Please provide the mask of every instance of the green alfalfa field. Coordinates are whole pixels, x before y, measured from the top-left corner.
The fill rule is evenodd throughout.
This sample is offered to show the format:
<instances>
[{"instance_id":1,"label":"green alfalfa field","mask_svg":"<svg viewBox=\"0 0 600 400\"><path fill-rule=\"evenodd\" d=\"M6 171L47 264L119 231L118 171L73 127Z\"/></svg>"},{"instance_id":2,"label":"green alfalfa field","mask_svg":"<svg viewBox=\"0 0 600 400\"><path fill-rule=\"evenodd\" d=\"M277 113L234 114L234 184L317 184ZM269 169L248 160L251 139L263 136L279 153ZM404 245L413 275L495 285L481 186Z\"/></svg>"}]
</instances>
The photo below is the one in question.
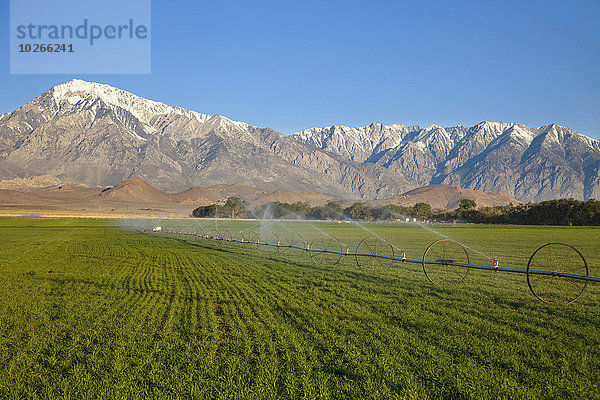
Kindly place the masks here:
<instances>
[{"instance_id":1,"label":"green alfalfa field","mask_svg":"<svg viewBox=\"0 0 600 400\"><path fill-rule=\"evenodd\" d=\"M591 275L600 275L600 228L457 225L344 224L330 223L231 221L130 221L35 219L1 219L0 224L0 398L306 398L341 398L482 399L497 398L600 399L600 285L590 284L579 301L567 306L545 305L530 294L525 275L471 270L463 284L441 287L428 282L419 264L397 263L388 271L358 269L353 257L344 257L337 266L316 265L306 251L284 256L262 251L255 246L170 234L143 233L138 229L160 225L191 232L215 228L232 232L270 230L279 234L294 231L308 240L325 231L352 249L362 238L376 232L412 258L420 258L428 244L444 235L468 245L471 261L484 264L496 257L502 265L524 268L533 251L546 242L565 242L575 245L588 260Z\"/></svg>"}]
</instances>

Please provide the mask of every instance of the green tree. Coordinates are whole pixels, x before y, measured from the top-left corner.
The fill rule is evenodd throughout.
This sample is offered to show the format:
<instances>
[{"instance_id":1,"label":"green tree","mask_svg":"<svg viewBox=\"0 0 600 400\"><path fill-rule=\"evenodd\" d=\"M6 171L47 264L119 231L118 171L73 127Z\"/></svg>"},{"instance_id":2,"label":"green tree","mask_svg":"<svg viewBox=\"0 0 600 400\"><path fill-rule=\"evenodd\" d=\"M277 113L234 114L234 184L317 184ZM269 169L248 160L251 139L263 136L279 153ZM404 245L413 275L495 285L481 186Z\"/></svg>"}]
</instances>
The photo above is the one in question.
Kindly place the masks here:
<instances>
[{"instance_id":1,"label":"green tree","mask_svg":"<svg viewBox=\"0 0 600 400\"><path fill-rule=\"evenodd\" d=\"M344 214L355 220L368 220L372 218L371 210L367 203L361 202L357 202L352 205L344 210Z\"/></svg>"},{"instance_id":2,"label":"green tree","mask_svg":"<svg viewBox=\"0 0 600 400\"><path fill-rule=\"evenodd\" d=\"M214 217L216 214L216 204L211 204L213 205L201 206L197 208L192 211L192 216L196 218L207 218Z\"/></svg>"},{"instance_id":3,"label":"green tree","mask_svg":"<svg viewBox=\"0 0 600 400\"><path fill-rule=\"evenodd\" d=\"M389 204L384 207L389 210L393 217L397 219L403 219L411 213L409 209L405 207L398 205L393 204Z\"/></svg>"},{"instance_id":4,"label":"green tree","mask_svg":"<svg viewBox=\"0 0 600 400\"><path fill-rule=\"evenodd\" d=\"M388 208L386 207L378 207L370 209L374 220L391 220L396 219L393 212Z\"/></svg>"},{"instance_id":5,"label":"green tree","mask_svg":"<svg viewBox=\"0 0 600 400\"><path fill-rule=\"evenodd\" d=\"M307 215L306 217L309 219L323 220L328 218L327 210L325 206L321 207L316 206L318 207L313 207Z\"/></svg>"},{"instance_id":6,"label":"green tree","mask_svg":"<svg viewBox=\"0 0 600 400\"><path fill-rule=\"evenodd\" d=\"M459 209L464 210L476 209L477 205L475 201L471 199L462 199L459 204Z\"/></svg>"},{"instance_id":7,"label":"green tree","mask_svg":"<svg viewBox=\"0 0 600 400\"><path fill-rule=\"evenodd\" d=\"M277 201L268 204L267 205L267 209L269 209L269 204L270 204L270 217L268 218L282 218L292 213L291 208L291 204Z\"/></svg>"},{"instance_id":8,"label":"green tree","mask_svg":"<svg viewBox=\"0 0 600 400\"><path fill-rule=\"evenodd\" d=\"M326 204L325 209L326 218L337 220L335 219L340 219L343 214L343 208L340 204L336 202L331 201Z\"/></svg>"},{"instance_id":9,"label":"green tree","mask_svg":"<svg viewBox=\"0 0 600 400\"><path fill-rule=\"evenodd\" d=\"M413 211L416 216L424 218L428 218L430 216L432 208L431 207L428 203L423 203L419 202L421 203L416 203L413 207Z\"/></svg>"},{"instance_id":10,"label":"green tree","mask_svg":"<svg viewBox=\"0 0 600 400\"><path fill-rule=\"evenodd\" d=\"M291 203L290 209L291 213L295 218L300 219L304 219L310 212L312 208L308 202L305 202L299 201L292 204Z\"/></svg>"},{"instance_id":11,"label":"green tree","mask_svg":"<svg viewBox=\"0 0 600 400\"><path fill-rule=\"evenodd\" d=\"M234 219L242 213L246 212L248 210L246 209L247 203L243 200L234 196L228 198L225 203L223 207L228 214L230 214L232 219Z\"/></svg>"}]
</instances>

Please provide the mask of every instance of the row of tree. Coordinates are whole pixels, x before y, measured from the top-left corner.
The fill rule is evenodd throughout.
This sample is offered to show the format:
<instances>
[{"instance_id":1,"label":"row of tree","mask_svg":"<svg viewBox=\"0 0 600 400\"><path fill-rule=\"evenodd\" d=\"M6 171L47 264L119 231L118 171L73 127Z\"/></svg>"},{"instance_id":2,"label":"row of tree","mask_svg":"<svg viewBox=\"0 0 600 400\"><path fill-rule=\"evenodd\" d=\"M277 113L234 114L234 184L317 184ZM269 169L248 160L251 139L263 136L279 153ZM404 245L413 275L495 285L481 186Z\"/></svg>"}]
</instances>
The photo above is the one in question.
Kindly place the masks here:
<instances>
[{"instance_id":1,"label":"row of tree","mask_svg":"<svg viewBox=\"0 0 600 400\"><path fill-rule=\"evenodd\" d=\"M251 217L249 214L250 212L245 201L237 197L229 197L223 205L212 204L205 206L201 206L193 210L192 216L198 218L212 218L216 217L223 218L247 218Z\"/></svg>"},{"instance_id":2,"label":"row of tree","mask_svg":"<svg viewBox=\"0 0 600 400\"><path fill-rule=\"evenodd\" d=\"M600 201L593 200L583 201L564 199L515 205L477 208L476 202L470 199L463 199L456 210L433 209L428 203L418 203L409 207L392 204L375 208L364 202L358 202L346 208L335 202L330 202L323 206L312 207L308 202L285 203L281 202L271 202L253 209L249 208L246 202L237 197L230 197L223 205L214 204L199 207L193 211L192 216L200 218L225 217L230 218L289 219L340 220L387 221L405 220L407 218L421 221L428 220L436 222L464 222L502 224L548 225L600 225Z\"/></svg>"},{"instance_id":3,"label":"row of tree","mask_svg":"<svg viewBox=\"0 0 600 400\"><path fill-rule=\"evenodd\" d=\"M600 226L600 201L592 199L585 201L570 199L559 199L557 200L551 200L538 203L528 203L515 206L511 204L507 206L499 207L483 207L478 209L466 210L456 217L465 222L503 224L538 225Z\"/></svg>"},{"instance_id":4,"label":"row of tree","mask_svg":"<svg viewBox=\"0 0 600 400\"><path fill-rule=\"evenodd\" d=\"M429 219L435 212L428 203L417 203L411 207L406 207L392 204L379 207L372 207L364 202L357 202L345 209L338 202L330 202L323 206L312 207L309 203L305 202L286 203L282 202L272 202L250 209L246 202L237 197L230 197L224 204L220 205L215 204L199 207L193 211L192 216L200 218L222 217L229 218L290 219L339 220L395 220L407 218ZM474 201L465 199L460 204L460 208L466 210L477 207Z\"/></svg>"}]
</instances>

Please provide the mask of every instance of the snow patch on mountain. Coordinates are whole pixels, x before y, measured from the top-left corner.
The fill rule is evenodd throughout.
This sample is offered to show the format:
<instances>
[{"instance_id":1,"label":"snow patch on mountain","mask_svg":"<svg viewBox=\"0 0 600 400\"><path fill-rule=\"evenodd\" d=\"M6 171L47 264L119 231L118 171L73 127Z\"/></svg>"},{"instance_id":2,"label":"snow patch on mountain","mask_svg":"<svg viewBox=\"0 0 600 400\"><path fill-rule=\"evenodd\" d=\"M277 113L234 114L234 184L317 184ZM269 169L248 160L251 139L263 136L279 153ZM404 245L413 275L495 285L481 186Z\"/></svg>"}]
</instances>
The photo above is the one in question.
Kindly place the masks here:
<instances>
[{"instance_id":1,"label":"snow patch on mountain","mask_svg":"<svg viewBox=\"0 0 600 400\"><path fill-rule=\"evenodd\" d=\"M54 101L58 108L65 101L72 106L85 102L91 105L97 98L109 106L115 106L125 110L132 114L137 119L145 124L149 125L152 118L158 115L166 115L171 114L180 115L192 119L203 124L216 117L221 121L221 126L227 129L247 129L250 125L243 122L234 121L219 115L204 114L189 110L176 106L170 106L163 103L150 100L137 96L129 92L104 84L89 82L77 79L55 86L51 90Z\"/></svg>"}]
</instances>

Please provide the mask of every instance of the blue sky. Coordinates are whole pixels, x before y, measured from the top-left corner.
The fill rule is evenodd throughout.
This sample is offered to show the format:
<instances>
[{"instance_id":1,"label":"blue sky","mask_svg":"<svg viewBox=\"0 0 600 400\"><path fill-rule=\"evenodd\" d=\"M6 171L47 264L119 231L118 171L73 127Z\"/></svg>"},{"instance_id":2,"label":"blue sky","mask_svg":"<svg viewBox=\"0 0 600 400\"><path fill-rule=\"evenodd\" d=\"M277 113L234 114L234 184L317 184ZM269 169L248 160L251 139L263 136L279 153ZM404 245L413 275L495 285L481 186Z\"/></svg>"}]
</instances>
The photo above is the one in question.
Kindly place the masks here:
<instances>
[{"instance_id":1,"label":"blue sky","mask_svg":"<svg viewBox=\"0 0 600 400\"><path fill-rule=\"evenodd\" d=\"M374 1L286 1L152 1L152 73L148 75L9 75L9 0L0 0L2 16L0 50L3 62L0 72L0 113L12 111L54 85L76 78L111 84L144 97L206 113L216 113L259 126L267 126L287 134L310 127L337 124L360 126L375 122L415 125L473 125L483 120L520 122L530 126L558 123L600 140L600 1Z\"/></svg>"}]
</instances>

